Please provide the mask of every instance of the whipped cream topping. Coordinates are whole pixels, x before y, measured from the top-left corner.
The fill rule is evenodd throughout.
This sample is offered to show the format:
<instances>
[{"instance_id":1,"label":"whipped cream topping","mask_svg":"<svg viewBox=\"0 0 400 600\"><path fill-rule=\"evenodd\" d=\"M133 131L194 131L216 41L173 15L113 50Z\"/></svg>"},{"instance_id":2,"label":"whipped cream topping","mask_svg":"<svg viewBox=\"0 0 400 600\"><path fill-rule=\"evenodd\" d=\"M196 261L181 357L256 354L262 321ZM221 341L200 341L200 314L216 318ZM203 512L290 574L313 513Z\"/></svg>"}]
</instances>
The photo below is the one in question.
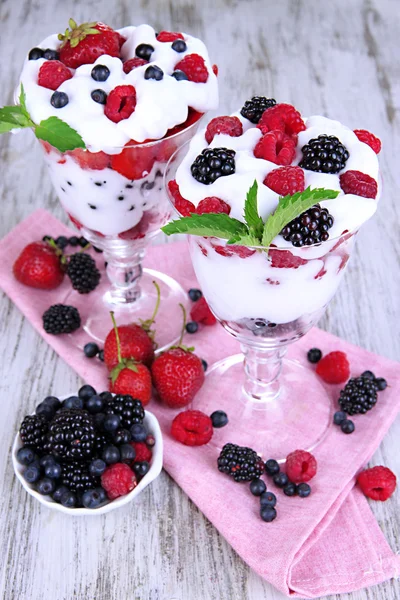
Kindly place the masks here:
<instances>
[{"instance_id":1,"label":"whipped cream topping","mask_svg":"<svg viewBox=\"0 0 400 600\"><path fill-rule=\"evenodd\" d=\"M218 84L204 43L197 38L183 33L187 48L185 52L179 53L172 49L172 42L159 42L156 38L156 33L152 27L144 24L136 27L130 26L117 30L126 40L121 49L121 59L105 55L101 56L93 64L81 66L75 70L71 69L73 77L60 85L57 91L66 92L70 102L61 109L54 108L49 101L54 91L38 85L38 73L45 59L25 60L20 80L25 87L27 108L33 121L37 123L52 116L58 117L66 122L81 135L88 149L94 152L103 151L109 154L118 154L122 147L131 140L141 143L149 139L154 140L163 138L168 130L185 122L190 108L202 113L215 109L218 105ZM103 89L107 94L116 87L122 85L131 85L135 87L137 102L135 110L128 118L116 123L107 118L104 113L104 105L95 102L91 97L91 92L96 89ZM198 54L204 59L208 72L208 79L206 83L197 83L190 81L177 81L172 75L175 65L189 54ZM151 45L154 49L149 63L134 69L127 75L123 70L123 62L135 57L135 50L138 45L143 43ZM110 71L110 75L105 82L98 82L91 78L91 71L95 65L106 65ZM164 71L164 78L160 81L144 78L145 69L150 65L156 65ZM55 33L42 41L39 47L58 50L61 43ZM20 85L15 92L18 100Z\"/></svg>"}]
</instances>

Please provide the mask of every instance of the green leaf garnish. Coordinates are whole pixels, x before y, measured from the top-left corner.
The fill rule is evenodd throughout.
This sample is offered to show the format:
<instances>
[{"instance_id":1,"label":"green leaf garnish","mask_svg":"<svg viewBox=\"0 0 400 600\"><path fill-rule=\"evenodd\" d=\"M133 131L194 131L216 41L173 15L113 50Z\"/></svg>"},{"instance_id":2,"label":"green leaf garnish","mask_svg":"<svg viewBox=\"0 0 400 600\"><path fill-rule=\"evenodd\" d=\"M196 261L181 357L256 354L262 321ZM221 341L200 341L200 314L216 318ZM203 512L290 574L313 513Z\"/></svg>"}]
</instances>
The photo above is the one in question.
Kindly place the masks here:
<instances>
[{"instance_id":1,"label":"green leaf garnish","mask_svg":"<svg viewBox=\"0 0 400 600\"><path fill-rule=\"evenodd\" d=\"M273 214L269 216L265 224L262 239L262 246L269 247L274 238L278 235L287 224L304 212L319 202L325 200L334 199L339 195L339 191L322 188L317 188L313 190L309 187L302 192L298 192L292 195L288 195L284 197L280 197L278 206Z\"/></svg>"},{"instance_id":2,"label":"green leaf garnish","mask_svg":"<svg viewBox=\"0 0 400 600\"><path fill-rule=\"evenodd\" d=\"M199 215L193 214L188 217L184 217L178 220L171 222L162 228L163 232L168 235L181 233L185 233L205 237L218 237L222 239L230 240L237 236L246 235L247 231L246 225L240 221L232 218L224 213L214 214L216 213L207 213Z\"/></svg>"},{"instance_id":3,"label":"green leaf garnish","mask_svg":"<svg viewBox=\"0 0 400 600\"><path fill-rule=\"evenodd\" d=\"M257 238L261 238L264 228L264 223L259 215L258 210L257 196L258 192L258 184L256 179L253 184L250 188L247 194L244 209L244 215L245 221L249 229L253 235Z\"/></svg>"},{"instance_id":4,"label":"green leaf garnish","mask_svg":"<svg viewBox=\"0 0 400 600\"><path fill-rule=\"evenodd\" d=\"M7 106L0 109L0 133L4 133L12 130L20 128L29 127L31 122L26 116L23 111L21 107L16 105L17 106Z\"/></svg>"}]
</instances>

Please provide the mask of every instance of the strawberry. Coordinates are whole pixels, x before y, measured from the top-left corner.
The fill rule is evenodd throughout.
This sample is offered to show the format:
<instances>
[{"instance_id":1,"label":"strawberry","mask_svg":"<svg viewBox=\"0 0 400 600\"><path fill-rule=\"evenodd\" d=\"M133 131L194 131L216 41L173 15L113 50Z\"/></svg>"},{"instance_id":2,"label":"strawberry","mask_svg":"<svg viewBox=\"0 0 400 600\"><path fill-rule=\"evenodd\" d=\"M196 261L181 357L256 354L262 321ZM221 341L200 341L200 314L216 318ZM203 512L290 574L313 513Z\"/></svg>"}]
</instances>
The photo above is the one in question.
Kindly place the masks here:
<instances>
[{"instance_id":1,"label":"strawberry","mask_svg":"<svg viewBox=\"0 0 400 600\"><path fill-rule=\"evenodd\" d=\"M83 169L102 170L106 168L110 165L110 157L105 153L101 151L99 152L93 153L87 150L78 148L70 152L70 154L73 158L79 165Z\"/></svg>"},{"instance_id":2,"label":"strawberry","mask_svg":"<svg viewBox=\"0 0 400 600\"><path fill-rule=\"evenodd\" d=\"M36 288L48 290L56 288L62 283L64 276L64 272L60 258L63 253L53 247L49 244L44 242L34 242L25 247L15 262L13 268L13 272L16 279L25 285Z\"/></svg>"},{"instance_id":3,"label":"strawberry","mask_svg":"<svg viewBox=\"0 0 400 600\"><path fill-rule=\"evenodd\" d=\"M152 147L142 147L139 145L133 145L133 142L128 142L125 146L121 153L111 156L111 168L130 180L138 180L148 175L151 171L155 160Z\"/></svg>"},{"instance_id":4,"label":"strawberry","mask_svg":"<svg viewBox=\"0 0 400 600\"><path fill-rule=\"evenodd\" d=\"M122 358L121 351L121 346L118 329L115 320L113 312L110 312L113 322L117 348L117 355L118 361L116 365L112 370L109 377L110 379L109 390L113 393L127 395L131 395L132 397L141 401L143 405L147 405L151 398L152 388L152 384L150 370L143 364L136 361L132 358Z\"/></svg>"},{"instance_id":5,"label":"strawberry","mask_svg":"<svg viewBox=\"0 0 400 600\"><path fill-rule=\"evenodd\" d=\"M69 23L70 29L67 28L64 34L59 34L58 38L62 43L59 51L60 61L69 67L75 69L82 65L94 63L98 57L105 54L114 57L120 57L120 48L125 40L120 34L108 26L100 22L84 23L78 26L74 20L70 18Z\"/></svg>"},{"instance_id":6,"label":"strawberry","mask_svg":"<svg viewBox=\"0 0 400 600\"><path fill-rule=\"evenodd\" d=\"M154 385L162 402L172 408L182 408L190 403L203 384L205 376L203 366L200 358L193 353L194 348L188 348L181 346L186 323L186 312L183 306L181 305L184 317L184 322L180 340L177 346L171 348L156 358L152 364L151 371Z\"/></svg>"}]
</instances>

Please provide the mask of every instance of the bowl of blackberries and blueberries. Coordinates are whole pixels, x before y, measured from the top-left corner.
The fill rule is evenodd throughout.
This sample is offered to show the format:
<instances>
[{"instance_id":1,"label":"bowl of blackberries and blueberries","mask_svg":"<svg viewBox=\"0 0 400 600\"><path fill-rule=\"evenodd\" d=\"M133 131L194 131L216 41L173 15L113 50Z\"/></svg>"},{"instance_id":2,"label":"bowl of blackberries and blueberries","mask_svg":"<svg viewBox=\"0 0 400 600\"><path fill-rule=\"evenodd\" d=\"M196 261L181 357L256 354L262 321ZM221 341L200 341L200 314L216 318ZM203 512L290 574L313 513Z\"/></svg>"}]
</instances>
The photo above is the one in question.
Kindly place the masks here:
<instances>
[{"instance_id":1,"label":"bowl of blackberries and blueberries","mask_svg":"<svg viewBox=\"0 0 400 600\"><path fill-rule=\"evenodd\" d=\"M35 413L24 417L13 445L12 458L15 472L26 491L48 507L68 514L81 515L106 513L130 502L150 483L158 476L162 468L163 445L161 432L157 418L150 411L145 411L141 402L129 395L114 395L107 391L99 393L90 385L83 385L76 395L63 397L47 396L36 408Z\"/></svg>"}]
</instances>

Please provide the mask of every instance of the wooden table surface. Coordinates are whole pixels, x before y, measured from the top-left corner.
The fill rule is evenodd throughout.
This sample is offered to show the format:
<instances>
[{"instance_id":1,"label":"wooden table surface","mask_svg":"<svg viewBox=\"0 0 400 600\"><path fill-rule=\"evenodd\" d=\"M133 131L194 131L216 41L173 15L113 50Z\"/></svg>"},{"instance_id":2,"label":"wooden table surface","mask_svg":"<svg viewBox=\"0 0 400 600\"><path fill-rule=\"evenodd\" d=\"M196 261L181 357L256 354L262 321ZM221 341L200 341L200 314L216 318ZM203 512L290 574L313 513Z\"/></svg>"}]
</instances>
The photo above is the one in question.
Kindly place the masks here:
<instances>
[{"instance_id":1,"label":"wooden table surface","mask_svg":"<svg viewBox=\"0 0 400 600\"><path fill-rule=\"evenodd\" d=\"M338 119L353 128L364 128L377 133L383 142L381 165L384 181L384 193L378 214L363 229L344 281L320 326L352 342L393 359L400 359L399 300L400 212L398 162L400 151L398 118L400 69L398 46L400 15L398 0L338 0L331 2L312 0L95 0L1 0L0 5L0 46L1 66L0 105L10 104L25 54L51 32L64 30L70 15L79 22L100 19L115 27L149 22L157 29L182 30L200 36L207 44L212 58L220 66L221 112L232 112L256 92L296 105L304 115L320 113ZM11 442L20 421L48 392L61 393L76 389L81 383L75 373L50 349L5 295L0 302L0 348L2 417L0 421L1 448L0 469L0 597L6 600L245 600L278 600L284 597L248 568L165 472L129 507L102 517L82 519L70 518L44 509L23 491L12 470L10 455ZM0 138L0 190L1 204L0 237L37 208L45 207L61 219L65 218L54 194L38 148L29 131L15 136L5 135ZM400 493L384 504L372 503L372 509L394 552L400 550ZM396 421L373 459L373 464L386 464L400 475L400 420ZM342 596L343 600L394 600L400 598L400 584L397 579L371 589Z\"/></svg>"}]
</instances>

